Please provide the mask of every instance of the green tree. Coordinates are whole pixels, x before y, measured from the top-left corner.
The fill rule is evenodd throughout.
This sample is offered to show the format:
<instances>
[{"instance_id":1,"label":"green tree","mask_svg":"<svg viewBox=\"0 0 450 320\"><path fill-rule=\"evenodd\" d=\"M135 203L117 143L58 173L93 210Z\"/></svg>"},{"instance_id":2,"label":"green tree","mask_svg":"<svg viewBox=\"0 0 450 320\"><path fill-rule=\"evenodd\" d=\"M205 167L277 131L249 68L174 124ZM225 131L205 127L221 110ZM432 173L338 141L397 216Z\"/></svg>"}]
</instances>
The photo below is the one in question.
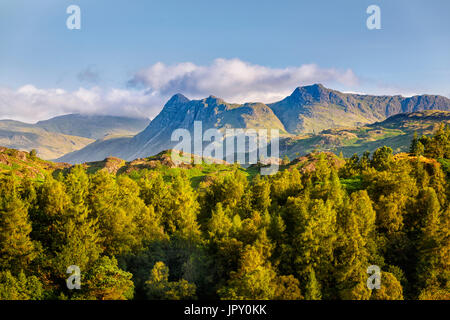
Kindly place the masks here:
<instances>
[{"instance_id":1,"label":"green tree","mask_svg":"<svg viewBox=\"0 0 450 320\"><path fill-rule=\"evenodd\" d=\"M195 299L195 294L196 288L195 284L192 284L183 279L176 281L169 281L169 268L161 261L156 263L151 271L149 280L146 282L147 288L147 295L148 299L155 300L165 299L170 300L180 300Z\"/></svg>"},{"instance_id":2,"label":"green tree","mask_svg":"<svg viewBox=\"0 0 450 320\"><path fill-rule=\"evenodd\" d=\"M131 273L122 270L118 267L116 258L102 257L96 261L94 265L87 271L84 277L82 273L82 284L80 293L75 292L74 299L103 300L123 300L132 299L134 294L134 286Z\"/></svg>"},{"instance_id":3,"label":"green tree","mask_svg":"<svg viewBox=\"0 0 450 320\"><path fill-rule=\"evenodd\" d=\"M37 153L36 149L32 149L30 152L30 156L33 160L34 159L37 157Z\"/></svg>"},{"instance_id":4,"label":"green tree","mask_svg":"<svg viewBox=\"0 0 450 320\"><path fill-rule=\"evenodd\" d=\"M301 293L300 286L299 282L294 276L290 275L288 276L278 276L275 281L276 282L275 286L275 290L274 294L273 299L278 300L300 300L305 299Z\"/></svg>"},{"instance_id":5,"label":"green tree","mask_svg":"<svg viewBox=\"0 0 450 320\"><path fill-rule=\"evenodd\" d=\"M422 214L419 221L418 240L418 259L417 270L418 288L421 288L423 292L429 291L450 290L450 268L449 256L450 246L448 238L449 232L449 220L448 216L444 215L435 192L433 188L425 188L421 194Z\"/></svg>"},{"instance_id":6,"label":"green tree","mask_svg":"<svg viewBox=\"0 0 450 320\"><path fill-rule=\"evenodd\" d=\"M371 255L370 251L375 229L375 213L372 208L371 201L366 191L360 191L352 194L350 199L339 214L337 219L338 223L338 239L334 253L336 262L334 273L336 277L340 298L354 300L369 299L370 292L365 285L365 280L367 276L365 272Z\"/></svg>"},{"instance_id":7,"label":"green tree","mask_svg":"<svg viewBox=\"0 0 450 320\"><path fill-rule=\"evenodd\" d=\"M271 204L270 189L270 184L267 179L263 179L259 174L252 180L252 208L262 213L268 210Z\"/></svg>"},{"instance_id":8,"label":"green tree","mask_svg":"<svg viewBox=\"0 0 450 320\"><path fill-rule=\"evenodd\" d=\"M4 270L10 270L16 273L23 269L27 269L29 264L36 256L35 246L30 237L32 228L28 216L27 207L17 195L16 184L14 177L6 177L0 181L0 268Z\"/></svg>"},{"instance_id":9,"label":"green tree","mask_svg":"<svg viewBox=\"0 0 450 320\"><path fill-rule=\"evenodd\" d=\"M332 269L333 257L333 250L335 246L336 236L336 211L333 210L329 202L325 203L320 199L311 200L308 206L304 206L301 199L295 199L290 205L289 210L296 210L299 216L297 225L294 232L293 242L294 264L296 268L298 276L303 279L311 276L311 272L310 267L314 267L314 275L320 283L326 284L330 279ZM307 292L303 290L307 299ZM310 277L308 281L312 281Z\"/></svg>"},{"instance_id":10,"label":"green tree","mask_svg":"<svg viewBox=\"0 0 450 320\"><path fill-rule=\"evenodd\" d=\"M392 273L386 272L381 272L381 280L380 289L373 289L371 297L372 300L403 300L403 289L400 283Z\"/></svg>"},{"instance_id":11,"label":"green tree","mask_svg":"<svg viewBox=\"0 0 450 320\"><path fill-rule=\"evenodd\" d=\"M170 190L170 194L164 214L161 219L165 230L169 235L175 235L184 239L197 240L200 235L200 230L197 221L197 217L199 209L199 205L194 191L191 186L189 181L186 176L177 175L173 178Z\"/></svg>"},{"instance_id":12,"label":"green tree","mask_svg":"<svg viewBox=\"0 0 450 320\"><path fill-rule=\"evenodd\" d=\"M392 164L393 160L393 150L389 147L384 146L380 148L379 148L373 153L372 160L372 165L375 169L380 171L389 169Z\"/></svg>"},{"instance_id":13,"label":"green tree","mask_svg":"<svg viewBox=\"0 0 450 320\"><path fill-rule=\"evenodd\" d=\"M102 251L97 221L90 213L89 209L85 202L85 199L75 194L75 190L81 190L86 197L85 174L82 170L74 170L67 181L60 182L48 176L39 191L38 198L39 208L34 216L33 229L34 225L43 244L46 257L42 262L44 268L43 272L49 273L45 276L57 282L62 281L67 277L66 270L69 265L78 265L82 271L88 269L99 257ZM66 192L66 187L72 190L70 197Z\"/></svg>"},{"instance_id":14,"label":"green tree","mask_svg":"<svg viewBox=\"0 0 450 320\"><path fill-rule=\"evenodd\" d=\"M0 271L0 300L40 300L44 298L44 292L43 285L37 277L33 276L28 277L21 271L15 278L8 269L7 271Z\"/></svg>"},{"instance_id":15,"label":"green tree","mask_svg":"<svg viewBox=\"0 0 450 320\"><path fill-rule=\"evenodd\" d=\"M308 300L321 300L322 297L320 285L316 278L316 276L313 268L312 267L308 267L305 278L306 283L305 288L305 299Z\"/></svg>"},{"instance_id":16,"label":"green tree","mask_svg":"<svg viewBox=\"0 0 450 320\"><path fill-rule=\"evenodd\" d=\"M275 288L274 281L276 278L276 274L269 263L265 262L263 255L254 247L249 245L245 249L241 257L239 269L235 272L231 272L231 277L226 286L222 288L217 292L222 299L243 300L251 299L254 300L259 300L272 299L275 295Z\"/></svg>"}]
</instances>

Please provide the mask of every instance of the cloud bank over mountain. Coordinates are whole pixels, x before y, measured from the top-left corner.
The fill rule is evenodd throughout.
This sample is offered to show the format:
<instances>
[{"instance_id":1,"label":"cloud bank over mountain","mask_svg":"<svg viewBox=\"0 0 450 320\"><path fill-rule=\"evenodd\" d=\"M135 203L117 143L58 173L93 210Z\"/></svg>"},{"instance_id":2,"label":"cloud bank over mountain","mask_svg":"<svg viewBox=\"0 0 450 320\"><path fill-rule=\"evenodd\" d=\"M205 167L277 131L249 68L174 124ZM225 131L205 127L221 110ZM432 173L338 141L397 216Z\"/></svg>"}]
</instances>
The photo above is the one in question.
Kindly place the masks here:
<instances>
[{"instance_id":1,"label":"cloud bank over mountain","mask_svg":"<svg viewBox=\"0 0 450 320\"><path fill-rule=\"evenodd\" d=\"M337 85L349 87L357 86L360 81L351 69L339 70L332 68L322 68L314 64L305 64L297 67L275 68L253 64L237 59L217 59L208 65L197 65L190 62L186 62L170 65L159 62L136 72L127 82L126 88L103 88L96 86L70 91L58 88L54 89L42 89L30 84L21 87L17 89L5 88L0 88L0 119L7 118L31 122L69 113L100 114L135 117L155 117L159 112L166 101L174 94L179 92L191 98L200 98L211 95L216 95L230 102L242 103L252 101L274 102L281 99L290 93L294 87L318 82L330 85Z\"/></svg>"},{"instance_id":2,"label":"cloud bank over mountain","mask_svg":"<svg viewBox=\"0 0 450 320\"><path fill-rule=\"evenodd\" d=\"M358 85L358 79L351 69L342 71L331 68L325 69L313 64L306 64L299 67L273 68L252 64L236 59L216 59L211 65L201 66L190 63L181 63L173 65L166 65L162 63L157 63L148 68L138 71L128 83L132 87L146 87L151 93L155 92L167 96L180 92L193 98L201 98L211 94L225 99L231 102L241 102L256 101L273 102L289 94L293 87L313 83L337 83L349 86Z\"/></svg>"}]
</instances>

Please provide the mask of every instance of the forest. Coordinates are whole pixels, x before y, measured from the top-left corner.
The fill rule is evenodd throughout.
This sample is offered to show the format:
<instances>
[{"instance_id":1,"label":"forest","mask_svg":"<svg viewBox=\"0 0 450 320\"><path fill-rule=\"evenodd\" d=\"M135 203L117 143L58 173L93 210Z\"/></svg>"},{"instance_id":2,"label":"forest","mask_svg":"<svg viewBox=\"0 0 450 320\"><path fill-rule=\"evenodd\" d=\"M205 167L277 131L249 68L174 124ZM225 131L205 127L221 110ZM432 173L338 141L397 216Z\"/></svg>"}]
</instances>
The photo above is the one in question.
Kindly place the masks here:
<instances>
[{"instance_id":1,"label":"forest","mask_svg":"<svg viewBox=\"0 0 450 320\"><path fill-rule=\"evenodd\" d=\"M280 171L272 176L248 175L246 169L236 165L229 165L227 170L219 170L192 184L188 171L203 166L169 171L162 167L115 174L102 170L91 172L81 164L56 174L48 173L43 180L7 173L0 174L0 300L100 300L151 299L183 300L187 299L352 300L450 299L450 182L450 126L441 125L432 136L413 137L409 153L396 154L387 146L349 158L328 153L312 153L308 166L299 168L294 160L285 159ZM381 268L381 288L371 290L367 288L368 268L371 264ZM69 289L67 285L67 267L77 265L81 272L81 289Z\"/></svg>"}]
</instances>

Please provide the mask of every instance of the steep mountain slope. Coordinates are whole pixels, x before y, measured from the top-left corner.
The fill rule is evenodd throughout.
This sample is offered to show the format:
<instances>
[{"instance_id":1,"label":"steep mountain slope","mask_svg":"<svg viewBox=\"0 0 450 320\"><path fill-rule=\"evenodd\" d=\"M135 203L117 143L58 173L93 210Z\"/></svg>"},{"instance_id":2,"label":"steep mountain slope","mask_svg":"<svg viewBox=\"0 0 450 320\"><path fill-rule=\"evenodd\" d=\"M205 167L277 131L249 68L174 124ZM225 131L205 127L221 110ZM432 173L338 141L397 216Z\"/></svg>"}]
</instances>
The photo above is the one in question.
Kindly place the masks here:
<instances>
[{"instance_id":1,"label":"steep mountain slope","mask_svg":"<svg viewBox=\"0 0 450 320\"><path fill-rule=\"evenodd\" d=\"M186 129L193 133L194 121L202 121L203 132L210 128L215 128L219 129L232 128L254 129L267 128L279 129L282 132L286 132L282 124L269 107L262 103L230 104L218 98L213 96L200 100L190 100L178 93L168 101L161 112L144 131L137 135L132 142L135 146L136 152L129 157L130 159L155 154L165 149L169 149L177 143L170 143L171 136L173 131L179 128Z\"/></svg>"},{"instance_id":2,"label":"steep mountain slope","mask_svg":"<svg viewBox=\"0 0 450 320\"><path fill-rule=\"evenodd\" d=\"M95 141L88 138L66 135L65 134L49 132L34 125L10 120L0 120L0 146L22 150L29 151L36 149L38 156L44 159L55 159L67 153L80 149Z\"/></svg>"},{"instance_id":3,"label":"steep mountain slope","mask_svg":"<svg viewBox=\"0 0 450 320\"><path fill-rule=\"evenodd\" d=\"M426 110L443 110L450 111L450 99L441 96L431 95L416 96L408 98L400 96L377 96L354 94L348 94L326 88L321 83L309 86L299 87L292 94L281 101L269 105L288 131L293 134L306 133L318 133L323 130L337 127L350 126L357 126L383 120L392 115L400 113L411 112Z\"/></svg>"},{"instance_id":4,"label":"steep mountain slope","mask_svg":"<svg viewBox=\"0 0 450 320\"><path fill-rule=\"evenodd\" d=\"M146 128L151 120L144 118L133 118L113 116L93 115L69 114L66 115L55 117L48 120L36 122L36 126L47 131L88 138L93 139L101 139L108 135L134 135Z\"/></svg>"}]
</instances>

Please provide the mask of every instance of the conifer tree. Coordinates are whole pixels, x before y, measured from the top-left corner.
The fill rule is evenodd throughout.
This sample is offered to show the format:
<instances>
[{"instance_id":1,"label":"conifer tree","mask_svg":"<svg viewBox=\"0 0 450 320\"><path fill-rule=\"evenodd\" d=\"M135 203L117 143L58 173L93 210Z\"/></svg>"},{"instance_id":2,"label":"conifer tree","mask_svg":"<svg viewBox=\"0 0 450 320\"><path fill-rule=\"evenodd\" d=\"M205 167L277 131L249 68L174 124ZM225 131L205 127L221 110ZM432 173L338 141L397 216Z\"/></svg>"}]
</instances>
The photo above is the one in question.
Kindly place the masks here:
<instances>
[{"instance_id":1,"label":"conifer tree","mask_svg":"<svg viewBox=\"0 0 450 320\"><path fill-rule=\"evenodd\" d=\"M227 286L220 289L218 293L222 299L239 299L237 300L250 299L258 300L267 299L272 299L275 294L275 287L273 283L276 278L276 274L269 263L266 263L261 253L254 247L249 245L245 249L241 257L239 269L235 272L231 272L231 278L228 282Z\"/></svg>"},{"instance_id":2,"label":"conifer tree","mask_svg":"<svg viewBox=\"0 0 450 320\"><path fill-rule=\"evenodd\" d=\"M380 171L389 169L392 163L393 159L393 151L390 147L382 146L384 147L379 148L373 153L372 160L372 165L375 169Z\"/></svg>"},{"instance_id":3,"label":"conifer tree","mask_svg":"<svg viewBox=\"0 0 450 320\"><path fill-rule=\"evenodd\" d=\"M305 288L305 299L308 300L321 300L322 296L319 282L317 281L315 273L313 268L309 266L305 273L305 279L306 283Z\"/></svg>"},{"instance_id":4,"label":"conifer tree","mask_svg":"<svg viewBox=\"0 0 450 320\"><path fill-rule=\"evenodd\" d=\"M44 290L42 284L36 276L29 276L28 278L22 270L17 276L18 277L13 276L9 270L5 271L0 271L0 300L40 300L44 298Z\"/></svg>"},{"instance_id":5,"label":"conifer tree","mask_svg":"<svg viewBox=\"0 0 450 320\"><path fill-rule=\"evenodd\" d=\"M372 300L403 300L403 289L400 283L392 273L386 272L381 272L381 278L380 289L373 289L371 297Z\"/></svg>"},{"instance_id":6,"label":"conifer tree","mask_svg":"<svg viewBox=\"0 0 450 320\"><path fill-rule=\"evenodd\" d=\"M190 283L183 279L176 281L169 281L169 269L163 262L159 261L154 266L150 273L149 279L146 283L147 289L147 295L149 299L154 300L166 299L173 300L180 300L193 299L195 298L196 286Z\"/></svg>"},{"instance_id":7,"label":"conifer tree","mask_svg":"<svg viewBox=\"0 0 450 320\"><path fill-rule=\"evenodd\" d=\"M179 176L174 177L171 186L169 199L162 220L165 231L170 235L176 234L178 236L184 239L189 239L193 240L198 239L200 233L197 218L199 207L195 194L188 179L184 176L177 175Z\"/></svg>"},{"instance_id":8,"label":"conifer tree","mask_svg":"<svg viewBox=\"0 0 450 320\"><path fill-rule=\"evenodd\" d=\"M13 271L15 274L27 268L29 264L36 256L35 246L30 237L32 228L29 220L26 206L18 196L16 188L16 183L13 176L0 179L0 269Z\"/></svg>"},{"instance_id":9,"label":"conifer tree","mask_svg":"<svg viewBox=\"0 0 450 320\"><path fill-rule=\"evenodd\" d=\"M82 274L82 280L81 292L75 292L73 298L74 299L105 300L123 300L132 299L134 294L134 286L131 273L122 270L118 267L116 258L102 257L96 261L94 265L88 270Z\"/></svg>"},{"instance_id":10,"label":"conifer tree","mask_svg":"<svg viewBox=\"0 0 450 320\"><path fill-rule=\"evenodd\" d=\"M449 259L449 254L450 246L448 238L449 232L449 218L442 213L435 191L431 188L425 188L421 196L423 207L422 212L422 216L419 223L418 253L417 276L418 281L417 286L422 289L421 295L425 295L426 291L432 291L449 290L450 283L450 273L449 269L450 265Z\"/></svg>"},{"instance_id":11,"label":"conifer tree","mask_svg":"<svg viewBox=\"0 0 450 320\"><path fill-rule=\"evenodd\" d=\"M268 210L271 204L270 189L270 185L266 179L262 179L258 174L252 182L252 205L253 209L263 213Z\"/></svg>"}]
</instances>

